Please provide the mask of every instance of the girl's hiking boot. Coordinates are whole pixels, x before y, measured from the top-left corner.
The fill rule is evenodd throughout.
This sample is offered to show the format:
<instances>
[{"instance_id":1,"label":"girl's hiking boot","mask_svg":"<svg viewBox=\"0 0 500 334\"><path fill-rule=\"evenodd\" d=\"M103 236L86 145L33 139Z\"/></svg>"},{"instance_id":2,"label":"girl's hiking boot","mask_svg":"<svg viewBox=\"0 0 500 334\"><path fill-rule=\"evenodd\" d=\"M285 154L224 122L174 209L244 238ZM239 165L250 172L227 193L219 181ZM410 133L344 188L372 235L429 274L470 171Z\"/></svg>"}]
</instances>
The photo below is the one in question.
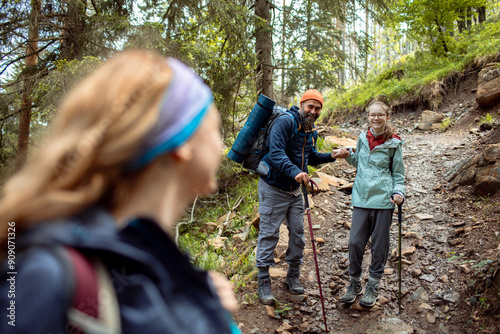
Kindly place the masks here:
<instances>
[{"instance_id":1,"label":"girl's hiking boot","mask_svg":"<svg viewBox=\"0 0 500 334\"><path fill-rule=\"evenodd\" d=\"M360 305L367 307L372 307L376 302L378 298L379 294L379 284L372 281L373 280L368 280L368 281L365 287L365 292L361 300L360 301Z\"/></svg>"},{"instance_id":2,"label":"girl's hiking boot","mask_svg":"<svg viewBox=\"0 0 500 334\"><path fill-rule=\"evenodd\" d=\"M346 293L341 297L340 301L344 303L349 303L347 304L353 303L357 296L361 294L362 289L361 284L361 280L357 280L351 277Z\"/></svg>"},{"instance_id":3,"label":"girl's hiking boot","mask_svg":"<svg viewBox=\"0 0 500 334\"><path fill-rule=\"evenodd\" d=\"M304 294L304 290L301 284L299 277L291 277L287 276L285 279L285 283L292 294Z\"/></svg>"},{"instance_id":4,"label":"girl's hiking boot","mask_svg":"<svg viewBox=\"0 0 500 334\"><path fill-rule=\"evenodd\" d=\"M258 279L258 294L260 302L265 305L274 305L275 301L275 299L272 293L271 286L271 280L270 278L267 278L263 279Z\"/></svg>"}]
</instances>

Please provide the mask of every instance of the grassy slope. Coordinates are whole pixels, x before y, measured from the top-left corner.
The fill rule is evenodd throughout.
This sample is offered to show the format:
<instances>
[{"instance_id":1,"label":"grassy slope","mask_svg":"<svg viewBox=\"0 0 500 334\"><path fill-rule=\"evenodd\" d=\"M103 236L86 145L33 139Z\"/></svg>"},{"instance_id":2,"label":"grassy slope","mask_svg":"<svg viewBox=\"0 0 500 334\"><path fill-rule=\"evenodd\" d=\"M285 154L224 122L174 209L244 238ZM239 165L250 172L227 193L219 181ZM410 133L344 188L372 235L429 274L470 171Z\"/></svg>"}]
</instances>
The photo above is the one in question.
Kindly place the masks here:
<instances>
[{"instance_id":1,"label":"grassy slope","mask_svg":"<svg viewBox=\"0 0 500 334\"><path fill-rule=\"evenodd\" d=\"M500 17L496 15L480 25L473 27L470 31L458 36L452 51L445 57L440 57L432 54L428 51L418 51L411 55L404 56L399 62L377 75L370 76L366 82L351 87L341 94L332 91L328 93L328 100L325 105L326 113L324 119L328 119L337 113L345 113L351 111L357 111L363 108L373 99L381 100L392 105L404 104L428 99L424 95L433 89L427 89L437 82L444 80L448 77L465 70L473 64L484 63L496 57L500 51Z\"/></svg>"}]
</instances>

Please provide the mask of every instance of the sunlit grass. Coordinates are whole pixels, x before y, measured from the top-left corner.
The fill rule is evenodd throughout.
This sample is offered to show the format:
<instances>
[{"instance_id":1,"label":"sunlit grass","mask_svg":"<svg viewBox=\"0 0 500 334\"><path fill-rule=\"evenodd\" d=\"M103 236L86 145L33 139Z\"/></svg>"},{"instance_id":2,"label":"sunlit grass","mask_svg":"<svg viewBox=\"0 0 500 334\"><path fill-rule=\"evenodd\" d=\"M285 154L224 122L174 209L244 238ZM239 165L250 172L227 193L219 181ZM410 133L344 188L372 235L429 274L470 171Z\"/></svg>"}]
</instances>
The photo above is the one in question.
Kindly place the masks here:
<instances>
[{"instance_id":1,"label":"sunlit grass","mask_svg":"<svg viewBox=\"0 0 500 334\"><path fill-rule=\"evenodd\" d=\"M500 22L498 15L490 18L482 24L475 26L469 31L457 36L451 52L444 57L435 55L428 51L418 51L411 55L405 56L397 63L376 75L369 76L366 82L350 87L345 92L332 91L328 93L328 98L325 104L325 109L330 115L324 115L323 119L337 112L347 112L362 108L372 99L381 99L390 103L401 98L420 94L427 85L440 81L453 74L467 69L470 64L480 61L483 57L494 56L500 52Z\"/></svg>"}]
</instances>

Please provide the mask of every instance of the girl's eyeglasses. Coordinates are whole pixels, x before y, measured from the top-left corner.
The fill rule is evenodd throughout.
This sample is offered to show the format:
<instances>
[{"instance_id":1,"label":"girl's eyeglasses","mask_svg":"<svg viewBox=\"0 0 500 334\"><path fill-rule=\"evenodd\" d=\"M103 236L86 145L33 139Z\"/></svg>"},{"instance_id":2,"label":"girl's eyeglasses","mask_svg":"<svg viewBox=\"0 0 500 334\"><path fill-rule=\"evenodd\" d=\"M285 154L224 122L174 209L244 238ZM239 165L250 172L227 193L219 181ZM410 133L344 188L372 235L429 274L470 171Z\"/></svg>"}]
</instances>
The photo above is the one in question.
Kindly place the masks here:
<instances>
[{"instance_id":1,"label":"girl's eyeglasses","mask_svg":"<svg viewBox=\"0 0 500 334\"><path fill-rule=\"evenodd\" d=\"M377 118L378 117L379 119L384 118L387 116L384 114L374 114L376 115L370 114L369 117L373 119Z\"/></svg>"}]
</instances>

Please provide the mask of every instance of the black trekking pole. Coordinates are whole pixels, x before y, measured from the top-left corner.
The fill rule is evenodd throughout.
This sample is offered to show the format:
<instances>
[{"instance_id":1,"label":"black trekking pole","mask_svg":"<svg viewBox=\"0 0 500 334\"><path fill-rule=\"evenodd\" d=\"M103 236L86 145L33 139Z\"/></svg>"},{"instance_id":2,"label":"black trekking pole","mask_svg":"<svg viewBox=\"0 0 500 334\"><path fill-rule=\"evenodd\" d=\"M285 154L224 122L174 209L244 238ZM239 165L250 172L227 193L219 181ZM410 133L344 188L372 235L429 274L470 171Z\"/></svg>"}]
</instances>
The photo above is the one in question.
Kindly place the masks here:
<instances>
[{"instance_id":1,"label":"black trekking pole","mask_svg":"<svg viewBox=\"0 0 500 334\"><path fill-rule=\"evenodd\" d=\"M399 204L398 205L398 223L399 227L398 248L398 262L399 260L398 267L399 284L398 295L398 305L399 309L398 310L399 314L401 314L401 308L402 310L401 301L402 279L402 247L401 243L402 225L402 205L403 203Z\"/></svg>"},{"instance_id":2,"label":"black trekking pole","mask_svg":"<svg viewBox=\"0 0 500 334\"><path fill-rule=\"evenodd\" d=\"M302 187L302 191L304 199L305 206L305 210L307 214L310 235L312 246L313 255L315 263L317 278L319 289L323 316L325 328L325 332L328 332L326 319L324 303L321 285L320 275L319 270L315 247L315 240L313 234L312 224L310 215L310 211L308 197L308 193L306 185L303 182ZM311 187L315 184L311 179Z\"/></svg>"}]
</instances>

